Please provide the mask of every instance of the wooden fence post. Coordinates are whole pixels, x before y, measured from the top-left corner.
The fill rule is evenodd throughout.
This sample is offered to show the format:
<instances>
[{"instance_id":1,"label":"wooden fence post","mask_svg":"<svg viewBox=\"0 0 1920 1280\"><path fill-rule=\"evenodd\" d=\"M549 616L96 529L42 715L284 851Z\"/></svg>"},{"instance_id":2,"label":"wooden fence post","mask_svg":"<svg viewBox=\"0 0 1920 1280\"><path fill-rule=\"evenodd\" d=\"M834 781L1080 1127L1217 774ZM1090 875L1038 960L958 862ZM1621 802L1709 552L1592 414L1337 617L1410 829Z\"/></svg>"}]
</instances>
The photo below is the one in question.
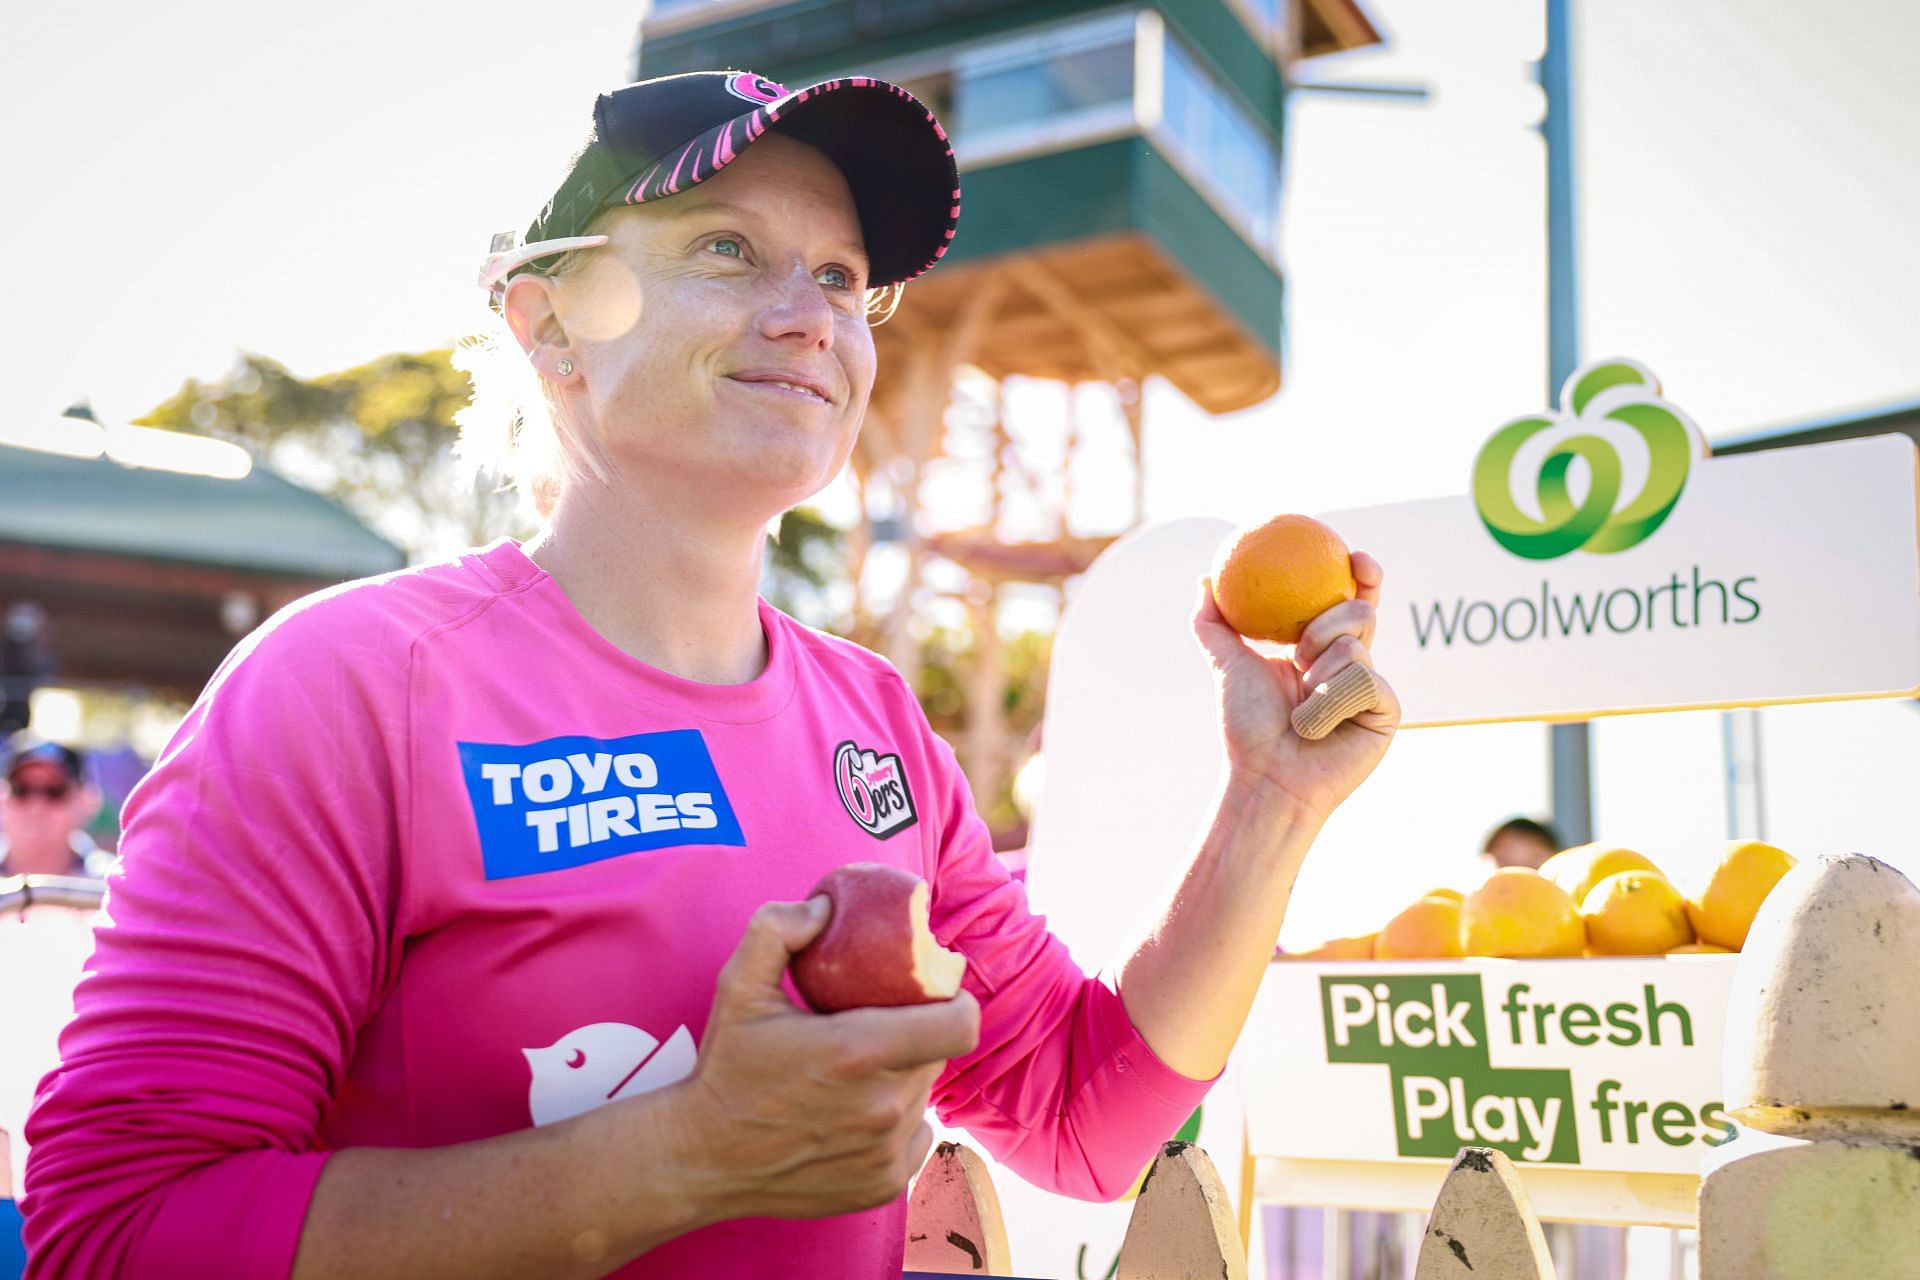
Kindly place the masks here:
<instances>
[{"instance_id":1,"label":"wooden fence post","mask_svg":"<svg viewBox=\"0 0 1920 1280\"><path fill-rule=\"evenodd\" d=\"M1012 1275L1007 1235L998 1199L986 1166L976 1153L960 1143L938 1143L916 1180L909 1198L904 1266L909 1271L997 1276Z\"/></svg>"},{"instance_id":2,"label":"wooden fence post","mask_svg":"<svg viewBox=\"0 0 1920 1280\"><path fill-rule=\"evenodd\" d=\"M1511 1161L1500 1151L1483 1147L1462 1147L1437 1197L1425 1229L1415 1271L1415 1280L1555 1280L1555 1270L1543 1231Z\"/></svg>"},{"instance_id":3,"label":"wooden fence post","mask_svg":"<svg viewBox=\"0 0 1920 1280\"><path fill-rule=\"evenodd\" d=\"M1225 1185L1205 1152L1188 1142L1167 1142L1149 1171L1136 1200L1118 1260L1116 1280L1246 1280L1248 1272L1246 1251Z\"/></svg>"}]
</instances>

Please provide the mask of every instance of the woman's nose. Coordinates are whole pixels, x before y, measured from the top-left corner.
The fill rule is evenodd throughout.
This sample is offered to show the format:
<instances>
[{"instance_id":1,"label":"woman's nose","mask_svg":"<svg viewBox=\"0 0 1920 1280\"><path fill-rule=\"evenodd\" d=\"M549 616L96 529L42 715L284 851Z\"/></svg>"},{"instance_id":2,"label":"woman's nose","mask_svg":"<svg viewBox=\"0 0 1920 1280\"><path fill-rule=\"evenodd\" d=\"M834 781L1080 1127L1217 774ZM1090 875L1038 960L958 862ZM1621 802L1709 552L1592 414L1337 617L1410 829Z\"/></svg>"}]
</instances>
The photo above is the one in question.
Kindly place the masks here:
<instances>
[{"instance_id":1,"label":"woman's nose","mask_svg":"<svg viewBox=\"0 0 1920 1280\"><path fill-rule=\"evenodd\" d=\"M773 282L774 293L761 313L760 324L764 336L778 340L784 339L799 340L824 350L831 347L834 330L833 308L826 298L821 286L803 266L796 264L792 269L776 277Z\"/></svg>"}]
</instances>

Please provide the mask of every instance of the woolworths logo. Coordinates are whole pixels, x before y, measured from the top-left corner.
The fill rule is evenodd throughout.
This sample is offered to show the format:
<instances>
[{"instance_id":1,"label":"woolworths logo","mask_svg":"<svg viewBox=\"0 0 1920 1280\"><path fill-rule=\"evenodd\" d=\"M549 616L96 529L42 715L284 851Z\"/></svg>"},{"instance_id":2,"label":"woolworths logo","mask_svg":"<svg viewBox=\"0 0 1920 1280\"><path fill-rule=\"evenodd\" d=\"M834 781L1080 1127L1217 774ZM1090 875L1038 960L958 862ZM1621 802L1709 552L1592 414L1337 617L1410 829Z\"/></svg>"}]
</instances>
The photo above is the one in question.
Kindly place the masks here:
<instances>
[{"instance_id":1,"label":"woolworths logo","mask_svg":"<svg viewBox=\"0 0 1920 1280\"><path fill-rule=\"evenodd\" d=\"M1480 517L1493 538L1513 554L1533 560L1555 559L1578 549L1601 554L1623 551L1641 543L1659 528L1676 505L1689 474L1695 434L1681 412L1661 398L1658 381L1647 368L1631 360L1613 359L1578 369L1562 390L1561 414L1524 417L1504 425L1485 445L1474 467L1473 494ZM1632 430L1646 445L1649 466L1639 494L1622 503L1624 470L1620 453L1607 437L1589 428L1553 443L1539 464L1535 491L1541 517L1530 516L1515 499L1515 463L1530 441L1553 428L1614 421ZM1588 484L1583 498L1575 502L1568 480L1575 460L1586 462Z\"/></svg>"}]
</instances>

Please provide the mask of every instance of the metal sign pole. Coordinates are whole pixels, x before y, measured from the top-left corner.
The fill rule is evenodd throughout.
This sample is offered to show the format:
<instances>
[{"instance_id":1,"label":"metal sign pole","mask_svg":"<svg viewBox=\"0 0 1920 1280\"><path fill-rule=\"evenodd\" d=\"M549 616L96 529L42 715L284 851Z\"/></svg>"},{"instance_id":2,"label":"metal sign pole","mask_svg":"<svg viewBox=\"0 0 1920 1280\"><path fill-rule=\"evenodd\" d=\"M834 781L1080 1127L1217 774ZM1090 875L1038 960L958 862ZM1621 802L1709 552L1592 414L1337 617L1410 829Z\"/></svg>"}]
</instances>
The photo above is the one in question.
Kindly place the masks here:
<instances>
[{"instance_id":1,"label":"metal sign pole","mask_svg":"<svg viewBox=\"0 0 1920 1280\"><path fill-rule=\"evenodd\" d=\"M1546 99L1546 113L1539 127L1546 146L1548 297L1548 404L1555 403L1561 387L1579 364L1578 285L1575 214L1573 100L1571 37L1571 0L1546 0L1546 45L1537 71ZM1593 839L1590 728L1585 722L1550 726L1552 817L1562 841L1569 846Z\"/></svg>"}]
</instances>

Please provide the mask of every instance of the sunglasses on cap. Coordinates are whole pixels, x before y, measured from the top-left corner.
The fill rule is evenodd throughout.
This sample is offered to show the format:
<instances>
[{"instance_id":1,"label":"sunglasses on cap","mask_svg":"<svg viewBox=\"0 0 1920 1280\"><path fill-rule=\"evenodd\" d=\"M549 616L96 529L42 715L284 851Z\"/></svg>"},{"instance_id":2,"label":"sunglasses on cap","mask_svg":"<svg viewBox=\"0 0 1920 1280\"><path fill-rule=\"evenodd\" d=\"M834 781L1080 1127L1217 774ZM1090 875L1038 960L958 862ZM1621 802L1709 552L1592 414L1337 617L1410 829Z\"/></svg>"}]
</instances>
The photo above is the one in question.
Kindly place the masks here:
<instances>
[{"instance_id":1,"label":"sunglasses on cap","mask_svg":"<svg viewBox=\"0 0 1920 1280\"><path fill-rule=\"evenodd\" d=\"M712 177L769 132L780 132L818 148L839 167L852 193L870 263L871 294L898 304L899 286L925 272L945 254L955 235L961 193L950 141L932 113L902 88L870 77L843 77L792 90L748 71L691 72L639 82L601 94L595 102L593 126L558 188L525 231L495 235L478 277L497 311L512 275L538 260L606 244L608 237L586 233L593 219L604 210L667 199Z\"/></svg>"},{"instance_id":2,"label":"sunglasses on cap","mask_svg":"<svg viewBox=\"0 0 1920 1280\"><path fill-rule=\"evenodd\" d=\"M12 797L17 800L27 800L37 797L56 803L65 800L72 791L72 785L64 782L39 787L16 781L10 781L9 788Z\"/></svg>"}]
</instances>

